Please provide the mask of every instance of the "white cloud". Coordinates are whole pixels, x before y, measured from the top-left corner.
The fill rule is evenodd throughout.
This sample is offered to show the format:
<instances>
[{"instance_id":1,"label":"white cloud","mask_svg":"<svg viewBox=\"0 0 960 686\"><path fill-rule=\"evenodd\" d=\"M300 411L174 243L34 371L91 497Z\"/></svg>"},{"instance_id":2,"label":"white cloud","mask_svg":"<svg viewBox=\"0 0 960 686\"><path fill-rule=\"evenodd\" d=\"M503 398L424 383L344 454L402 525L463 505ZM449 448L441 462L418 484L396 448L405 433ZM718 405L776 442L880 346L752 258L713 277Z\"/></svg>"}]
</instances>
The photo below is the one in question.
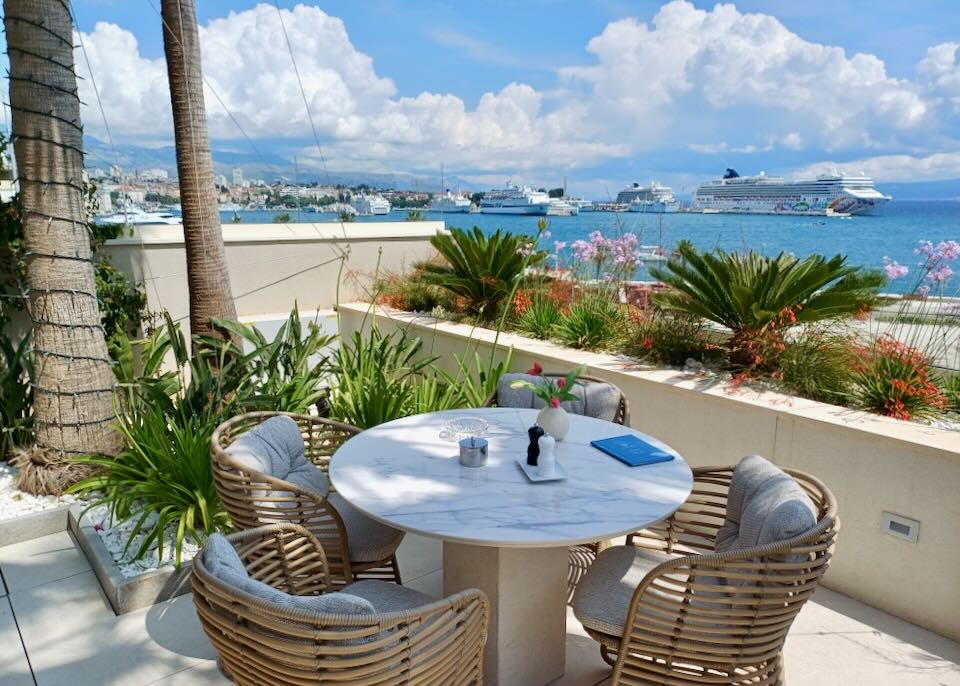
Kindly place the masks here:
<instances>
[{"instance_id":1,"label":"white cloud","mask_svg":"<svg viewBox=\"0 0 960 686\"><path fill-rule=\"evenodd\" d=\"M905 182L960 178L960 152L947 152L921 156L915 156L904 154L874 156L846 162L825 161L809 165L795 172L796 178L808 178L837 171L849 174L857 174L862 172L878 181Z\"/></svg>"},{"instance_id":2,"label":"white cloud","mask_svg":"<svg viewBox=\"0 0 960 686\"><path fill-rule=\"evenodd\" d=\"M630 17L612 22L586 45L594 64L558 69L559 81L547 92L517 82L483 95L473 110L457 95L440 93L400 94L394 82L376 69L372 58L356 49L343 22L316 7L299 5L282 13L328 164L333 168L367 169L434 168L444 161L448 167L488 172L564 171L657 150L773 155L782 150L817 150L884 161L906 154L929 160L933 151L960 150L956 113L960 111L960 43L947 43L929 48L913 81L890 77L880 58L806 41L769 15L743 13L730 4L703 11L682 0L664 5L649 24ZM210 22L201 28L204 75L248 136L305 141L313 137L275 6L263 4ZM134 35L113 24L99 23L83 37L113 134L142 143L173 139L165 62L142 57ZM240 139L242 135L209 91L206 100L212 137ZM80 81L87 131L103 135L90 80ZM492 46L449 32L433 38L488 58ZM87 75L83 54L77 52L78 74ZM307 161L319 157L314 146L301 152Z\"/></svg>"}]
</instances>

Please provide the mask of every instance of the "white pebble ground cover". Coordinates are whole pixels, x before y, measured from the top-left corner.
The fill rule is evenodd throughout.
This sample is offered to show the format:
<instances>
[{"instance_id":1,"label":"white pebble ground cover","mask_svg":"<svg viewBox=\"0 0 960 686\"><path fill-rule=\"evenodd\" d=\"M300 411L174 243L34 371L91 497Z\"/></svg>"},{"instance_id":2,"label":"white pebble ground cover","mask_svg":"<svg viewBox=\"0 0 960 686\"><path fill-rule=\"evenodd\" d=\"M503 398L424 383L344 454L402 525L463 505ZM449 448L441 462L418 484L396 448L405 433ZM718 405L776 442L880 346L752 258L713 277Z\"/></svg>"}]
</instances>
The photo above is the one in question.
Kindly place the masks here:
<instances>
[{"instance_id":1,"label":"white pebble ground cover","mask_svg":"<svg viewBox=\"0 0 960 686\"><path fill-rule=\"evenodd\" d=\"M17 470L12 466L4 462L0 462L0 521L43 511L78 502L74 496L36 496L19 490L16 486Z\"/></svg>"},{"instance_id":2,"label":"white pebble ground cover","mask_svg":"<svg viewBox=\"0 0 960 686\"><path fill-rule=\"evenodd\" d=\"M141 559L137 560L132 559L145 538L145 532L151 531L157 515L152 513L144 523L141 532L136 535L127 547L138 518L123 520L111 520L108 507L100 505L89 509L85 516L85 524L93 526L113 559L115 564L125 578L132 578L150 571L173 565L175 558L173 545L176 529L175 525L168 527L165 533L162 558L158 553L155 543L151 543L150 547ZM181 559L181 563L187 563L200 549L193 541L187 539L184 544Z\"/></svg>"}]
</instances>

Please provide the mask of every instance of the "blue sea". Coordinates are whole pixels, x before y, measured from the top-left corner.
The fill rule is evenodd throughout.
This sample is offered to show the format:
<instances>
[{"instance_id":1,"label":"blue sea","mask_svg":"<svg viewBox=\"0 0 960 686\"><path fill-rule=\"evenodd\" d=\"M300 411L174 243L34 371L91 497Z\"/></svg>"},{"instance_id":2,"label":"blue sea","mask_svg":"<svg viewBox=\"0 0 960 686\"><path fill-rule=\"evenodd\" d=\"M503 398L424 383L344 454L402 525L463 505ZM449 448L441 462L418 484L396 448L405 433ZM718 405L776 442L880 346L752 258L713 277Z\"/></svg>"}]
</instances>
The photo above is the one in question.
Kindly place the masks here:
<instances>
[{"instance_id":1,"label":"blue sea","mask_svg":"<svg viewBox=\"0 0 960 686\"><path fill-rule=\"evenodd\" d=\"M690 240L700 249L707 250L719 247L729 251L751 249L770 255L784 252L803 257L813 253L846 255L849 263L879 269L885 256L914 270L919 259L913 252L920 240L960 240L960 202L938 201L895 201L884 206L881 216L855 216L851 218L681 213L658 215L635 213L585 212L573 217L548 217L550 236L540 247L552 251L554 241L572 242L598 230L610 238L630 231L638 236L641 244L663 246L668 252L682 239ZM530 234L536 233L538 217L478 214L449 214L442 217L448 227L478 227L491 232L499 228ZM243 223L271 223L278 212L239 211ZM337 222L337 215L304 212L299 215L300 222ZM404 221L408 211L398 210L385 217L357 217L356 221ZM916 280L912 274L889 284L889 291L902 291L912 287ZM957 290L960 280L958 275L945 291L950 294ZM229 224L233 212L222 212L222 223ZM426 212L426 219L441 219L441 214ZM299 214L290 210L291 221L296 223ZM647 278L641 269L636 278Z\"/></svg>"}]
</instances>

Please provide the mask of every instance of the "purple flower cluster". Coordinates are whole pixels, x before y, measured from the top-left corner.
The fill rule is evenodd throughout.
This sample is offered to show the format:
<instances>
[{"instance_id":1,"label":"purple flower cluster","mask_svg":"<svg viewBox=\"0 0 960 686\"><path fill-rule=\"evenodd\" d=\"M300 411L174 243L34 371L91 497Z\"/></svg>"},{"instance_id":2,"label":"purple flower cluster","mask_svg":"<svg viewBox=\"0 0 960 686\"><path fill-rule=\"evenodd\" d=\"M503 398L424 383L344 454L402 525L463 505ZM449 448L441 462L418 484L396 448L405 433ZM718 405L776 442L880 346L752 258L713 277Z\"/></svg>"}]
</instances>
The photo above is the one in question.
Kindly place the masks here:
<instances>
[{"instance_id":1,"label":"purple flower cluster","mask_svg":"<svg viewBox=\"0 0 960 686\"><path fill-rule=\"evenodd\" d=\"M903 265L901 265L887 256L883 256L883 269L887 277L892 280L905 276L909 273L909 268Z\"/></svg>"},{"instance_id":2,"label":"purple flower cluster","mask_svg":"<svg viewBox=\"0 0 960 686\"><path fill-rule=\"evenodd\" d=\"M627 233L619 238L611 239L604 237L600 231L594 231L589 236L589 240L577 240L570 245L575 261L581 263L590 263L595 267L596 278L600 278L602 268L609 262L610 270L603 271L603 276L609 281L618 276L622 278L629 278L635 269L643 266L638 249L639 239L635 234Z\"/></svg>"},{"instance_id":3,"label":"purple flower cluster","mask_svg":"<svg viewBox=\"0 0 960 686\"><path fill-rule=\"evenodd\" d=\"M931 241L921 240L914 252L917 256L922 256L922 260L919 264L925 274L924 279L930 283L919 288L917 292L922 297L928 294L931 286L943 287L953 275L954 271L948 263L960 257L960 243L954 240L941 241L935 246Z\"/></svg>"}]
</instances>

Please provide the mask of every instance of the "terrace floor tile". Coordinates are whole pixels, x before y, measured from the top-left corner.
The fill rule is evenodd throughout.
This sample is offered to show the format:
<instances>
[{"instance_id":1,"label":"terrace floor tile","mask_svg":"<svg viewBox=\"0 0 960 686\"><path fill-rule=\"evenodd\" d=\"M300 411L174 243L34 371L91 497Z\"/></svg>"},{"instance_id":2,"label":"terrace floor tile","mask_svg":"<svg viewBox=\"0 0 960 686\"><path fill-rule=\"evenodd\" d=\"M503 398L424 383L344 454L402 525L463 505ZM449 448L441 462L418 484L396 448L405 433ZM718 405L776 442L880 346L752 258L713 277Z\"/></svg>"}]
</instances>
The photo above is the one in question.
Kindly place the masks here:
<instances>
[{"instance_id":1,"label":"terrace floor tile","mask_svg":"<svg viewBox=\"0 0 960 686\"><path fill-rule=\"evenodd\" d=\"M0 547L0 567L8 594L27 589L54 581L60 580L91 570L91 566L68 530L11 545Z\"/></svg>"}]
</instances>

